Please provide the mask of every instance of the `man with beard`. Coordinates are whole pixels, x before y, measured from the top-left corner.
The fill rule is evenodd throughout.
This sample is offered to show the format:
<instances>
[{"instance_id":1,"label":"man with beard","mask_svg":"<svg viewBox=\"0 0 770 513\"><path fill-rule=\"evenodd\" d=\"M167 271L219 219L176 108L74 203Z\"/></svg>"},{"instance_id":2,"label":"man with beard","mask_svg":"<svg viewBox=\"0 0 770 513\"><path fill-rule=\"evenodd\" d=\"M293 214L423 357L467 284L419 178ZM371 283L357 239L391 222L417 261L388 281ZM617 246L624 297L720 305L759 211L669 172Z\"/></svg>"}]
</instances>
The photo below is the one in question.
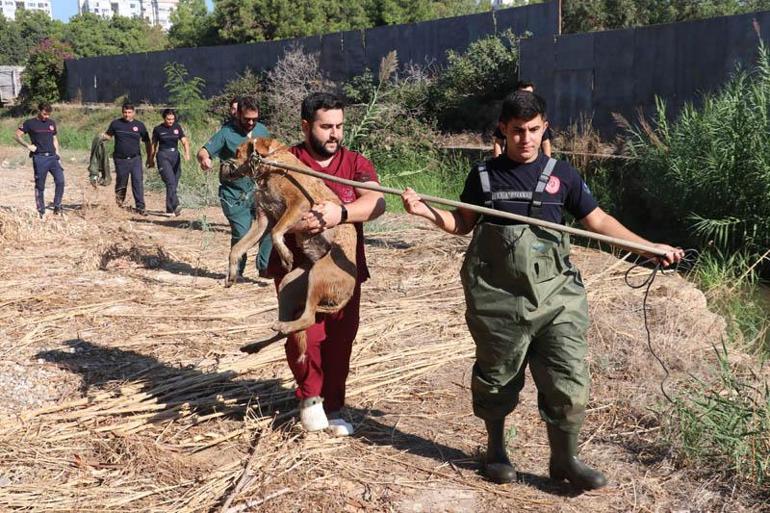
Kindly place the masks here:
<instances>
[{"instance_id":1,"label":"man with beard","mask_svg":"<svg viewBox=\"0 0 770 513\"><path fill-rule=\"evenodd\" d=\"M369 276L364 253L363 222L378 218L385 210L385 200L381 193L326 181L326 185L336 193L344 205L327 202L316 205L290 232L318 233L342 223L354 223L357 234L356 262L358 279L353 296L343 309L333 314L319 315L315 324L306 330L307 346L305 356L300 362L296 338L290 335L285 346L287 360L297 382L296 396L300 401L300 417L303 427L310 432L330 428L338 437L352 434L353 426L341 417L352 346L358 330L361 285ZM371 184L378 184L377 174L372 163L361 155L342 146L344 117L344 103L337 96L326 93L314 93L304 99L301 109L301 125L305 141L289 149L296 157L313 170L341 178ZM277 285L286 273L276 255L272 256L269 269L275 275ZM290 233L287 241L298 262L301 256Z\"/></svg>"},{"instance_id":2,"label":"man with beard","mask_svg":"<svg viewBox=\"0 0 770 513\"><path fill-rule=\"evenodd\" d=\"M259 111L256 99L244 96L237 101L236 117L223 125L198 152L197 158L202 170L207 171L212 169L212 157L218 157L222 163L233 158L239 145L249 137L270 137L265 125L258 122ZM248 232L255 215L254 192L254 181L249 177L241 177L231 180L220 172L219 200L224 214L231 226L231 248ZM267 278L267 266L272 248L272 241L269 234L260 240L259 253L257 259L258 275ZM246 254L239 263L238 275L242 276L246 266Z\"/></svg>"}]
</instances>

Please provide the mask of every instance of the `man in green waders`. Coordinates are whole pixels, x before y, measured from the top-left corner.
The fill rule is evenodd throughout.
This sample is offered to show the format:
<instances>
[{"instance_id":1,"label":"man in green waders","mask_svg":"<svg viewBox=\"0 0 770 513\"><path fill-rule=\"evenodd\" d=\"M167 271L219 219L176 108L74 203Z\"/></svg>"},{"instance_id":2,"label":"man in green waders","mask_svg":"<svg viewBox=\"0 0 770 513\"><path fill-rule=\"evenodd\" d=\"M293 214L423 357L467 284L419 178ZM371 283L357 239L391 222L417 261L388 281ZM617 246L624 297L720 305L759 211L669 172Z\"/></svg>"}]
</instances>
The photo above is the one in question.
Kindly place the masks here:
<instances>
[{"instance_id":1,"label":"man in green waders","mask_svg":"<svg viewBox=\"0 0 770 513\"><path fill-rule=\"evenodd\" d=\"M473 413L485 421L489 441L482 471L496 484L514 481L516 474L506 452L504 440L505 417L515 408L524 382L524 370L528 362L537 389L540 415L546 423L551 452L549 469L552 480L567 480L579 489L597 489L607 484L604 475L577 459L578 439L588 398L589 376L585 360L587 349L585 334L588 323L586 294L578 271L569 261L569 235L504 219L485 216L461 208L451 211L436 209L422 202L414 190L408 189L401 195L407 212L428 219L449 234L465 234L475 231L460 272L466 299L466 321L476 345L476 359L472 374ZM499 126L506 138L506 153L475 167L467 177L461 201L562 224L564 208L591 231L650 245L599 208L577 171L566 162L553 160L540 153L541 139L547 126L544 100L530 92L518 91L503 102ZM684 252L667 245L655 244L665 252L664 266L680 261Z\"/></svg>"},{"instance_id":2,"label":"man in green waders","mask_svg":"<svg viewBox=\"0 0 770 513\"><path fill-rule=\"evenodd\" d=\"M217 157L223 162L233 158L239 145L248 137L269 137L269 133L264 125L258 122L259 113L256 99L249 97L239 98L236 117L224 124L198 152L197 158L202 170L207 171L212 168L212 158ZM249 177L242 177L230 180L226 177L226 173L220 173L219 199L224 214L231 226L231 248L248 232L255 214L254 193L254 181ZM267 267L273 242L268 234L260 240L257 268L259 276L267 278ZM242 277L246 264L246 254L239 263L238 274Z\"/></svg>"}]
</instances>

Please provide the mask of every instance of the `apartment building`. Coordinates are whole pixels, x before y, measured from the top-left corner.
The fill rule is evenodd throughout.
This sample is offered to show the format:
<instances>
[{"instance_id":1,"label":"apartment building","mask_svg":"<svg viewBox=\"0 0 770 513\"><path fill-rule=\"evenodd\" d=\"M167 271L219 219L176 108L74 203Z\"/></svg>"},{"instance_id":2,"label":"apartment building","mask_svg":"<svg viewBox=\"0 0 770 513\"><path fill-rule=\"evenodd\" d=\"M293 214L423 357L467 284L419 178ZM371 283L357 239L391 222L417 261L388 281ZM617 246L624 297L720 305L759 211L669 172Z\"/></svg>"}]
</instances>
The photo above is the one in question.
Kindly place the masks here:
<instances>
[{"instance_id":1,"label":"apartment building","mask_svg":"<svg viewBox=\"0 0 770 513\"><path fill-rule=\"evenodd\" d=\"M0 0L0 11L6 19L15 19L17 10L23 9L33 11L43 11L50 17L52 17L52 4L51 0Z\"/></svg>"},{"instance_id":2,"label":"apartment building","mask_svg":"<svg viewBox=\"0 0 770 513\"><path fill-rule=\"evenodd\" d=\"M159 25L167 30L171 27L170 15L177 5L180 0L78 0L79 4L79 13L84 13L88 12L109 18L115 15L129 17L137 17L145 19L152 25ZM2 2L7 0L0 0Z\"/></svg>"}]
</instances>

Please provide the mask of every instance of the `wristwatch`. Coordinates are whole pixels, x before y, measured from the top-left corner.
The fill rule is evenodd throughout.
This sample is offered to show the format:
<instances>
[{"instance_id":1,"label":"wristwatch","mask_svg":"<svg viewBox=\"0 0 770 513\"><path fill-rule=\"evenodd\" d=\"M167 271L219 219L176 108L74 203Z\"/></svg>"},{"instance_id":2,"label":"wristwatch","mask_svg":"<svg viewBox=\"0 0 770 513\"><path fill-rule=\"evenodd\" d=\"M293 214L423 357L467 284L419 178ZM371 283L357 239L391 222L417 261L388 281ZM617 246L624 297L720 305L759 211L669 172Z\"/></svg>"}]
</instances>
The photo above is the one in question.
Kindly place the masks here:
<instances>
[{"instance_id":1,"label":"wristwatch","mask_svg":"<svg viewBox=\"0 0 770 513\"><path fill-rule=\"evenodd\" d=\"M340 204L341 211L340 224L345 223L347 220L348 216L348 212L344 204Z\"/></svg>"}]
</instances>

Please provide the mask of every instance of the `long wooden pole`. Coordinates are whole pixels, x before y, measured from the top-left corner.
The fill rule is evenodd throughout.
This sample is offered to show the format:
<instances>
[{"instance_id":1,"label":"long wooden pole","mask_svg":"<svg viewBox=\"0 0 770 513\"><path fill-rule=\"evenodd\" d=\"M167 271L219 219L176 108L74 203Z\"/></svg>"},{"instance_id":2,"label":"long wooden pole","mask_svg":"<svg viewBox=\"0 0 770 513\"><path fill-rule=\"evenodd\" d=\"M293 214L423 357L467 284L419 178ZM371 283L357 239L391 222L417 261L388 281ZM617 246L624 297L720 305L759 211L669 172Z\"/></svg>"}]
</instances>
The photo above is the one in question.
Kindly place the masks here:
<instances>
[{"instance_id":1,"label":"long wooden pole","mask_svg":"<svg viewBox=\"0 0 770 513\"><path fill-rule=\"evenodd\" d=\"M665 256L666 252L656 247L638 243L560 224L511 213L471 204L442 198L418 193L421 200L472 211L483 214L512 220L601 241L616 246L631 250L635 250L658 256ZM292 171L357 188L401 196L403 190L363 183L351 180L344 179L309 169L273 161L261 159L262 164Z\"/></svg>"}]
</instances>

